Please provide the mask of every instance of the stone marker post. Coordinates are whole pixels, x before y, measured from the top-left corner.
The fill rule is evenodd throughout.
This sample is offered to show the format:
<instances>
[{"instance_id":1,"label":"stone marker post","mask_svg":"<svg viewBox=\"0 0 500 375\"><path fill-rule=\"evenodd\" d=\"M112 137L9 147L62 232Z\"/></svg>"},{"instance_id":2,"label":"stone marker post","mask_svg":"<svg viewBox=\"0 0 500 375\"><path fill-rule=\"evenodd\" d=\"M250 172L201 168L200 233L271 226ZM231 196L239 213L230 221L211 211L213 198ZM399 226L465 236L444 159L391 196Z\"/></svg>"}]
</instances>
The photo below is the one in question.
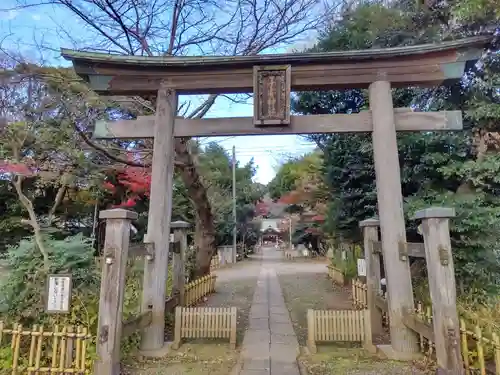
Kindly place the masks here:
<instances>
[{"instance_id":1,"label":"stone marker post","mask_svg":"<svg viewBox=\"0 0 500 375\"><path fill-rule=\"evenodd\" d=\"M367 295L368 308L370 311L372 334L379 334L383 332L382 321L382 313L380 309L375 306L374 297L379 292L381 279L380 256L378 253L374 253L373 248L373 242L378 240L379 236L378 232L379 226L379 220L371 218L363 221L359 224L363 231L364 246L364 250L366 265Z\"/></svg>"},{"instance_id":2,"label":"stone marker post","mask_svg":"<svg viewBox=\"0 0 500 375\"><path fill-rule=\"evenodd\" d=\"M453 208L437 208L426 209L416 212L414 219L422 220L422 229L424 238L426 258L433 315L433 328L435 339L436 355L439 375L464 375L464 370L460 347L460 336L459 321L456 304L456 287L449 229L449 218L456 216Z\"/></svg>"},{"instance_id":3,"label":"stone marker post","mask_svg":"<svg viewBox=\"0 0 500 375\"><path fill-rule=\"evenodd\" d=\"M120 373L120 350L122 326L122 316L125 282L125 275L129 246L131 221L137 219L137 213L122 209L113 209L100 212L100 219L106 219L105 239L102 264L102 273L100 291L97 340L97 354L98 358L95 364L95 373L101 375L116 375Z\"/></svg>"},{"instance_id":4,"label":"stone marker post","mask_svg":"<svg viewBox=\"0 0 500 375\"><path fill-rule=\"evenodd\" d=\"M173 260L173 277L172 296L179 295L179 302L180 306L184 306L185 269L185 261L187 249L187 230L191 225L184 221L177 221L170 223L174 233Z\"/></svg>"}]
</instances>

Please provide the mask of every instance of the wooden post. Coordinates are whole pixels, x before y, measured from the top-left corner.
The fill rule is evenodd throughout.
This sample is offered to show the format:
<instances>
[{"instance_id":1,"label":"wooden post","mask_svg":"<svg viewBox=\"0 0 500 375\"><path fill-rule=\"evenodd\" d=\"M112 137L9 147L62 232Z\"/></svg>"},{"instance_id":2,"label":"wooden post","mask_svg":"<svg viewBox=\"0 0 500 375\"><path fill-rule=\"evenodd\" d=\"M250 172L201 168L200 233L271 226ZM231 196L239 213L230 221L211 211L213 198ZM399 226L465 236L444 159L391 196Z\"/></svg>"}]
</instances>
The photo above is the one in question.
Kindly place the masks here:
<instances>
[{"instance_id":1,"label":"wooden post","mask_svg":"<svg viewBox=\"0 0 500 375\"><path fill-rule=\"evenodd\" d=\"M380 266L380 255L373 252L373 242L378 240L378 236L379 220L375 219L368 219L363 221L359 224L363 231L364 247L364 251L366 264L367 294L367 303L371 318L371 324L372 334L379 334L383 332L382 321L382 313L380 309L375 306L374 300L375 294L379 294L381 277Z\"/></svg>"},{"instance_id":2,"label":"wooden post","mask_svg":"<svg viewBox=\"0 0 500 375\"><path fill-rule=\"evenodd\" d=\"M404 359L410 356L404 354L419 353L417 334L403 324L403 312L414 307L412 284L408 257L406 253L406 237L399 161L391 89L389 81L376 81L369 86L369 98L373 124L373 130L372 134L376 177L377 193L383 253L387 284L389 317L390 321L390 333L392 349L390 356L394 359Z\"/></svg>"},{"instance_id":3,"label":"wooden post","mask_svg":"<svg viewBox=\"0 0 500 375\"><path fill-rule=\"evenodd\" d=\"M184 300L185 278L185 258L187 250L187 230L190 226L189 223L182 221L176 221L171 223L171 227L174 232L174 241L180 244L173 254L173 279L172 296L179 294L179 302L180 306L184 306L185 302Z\"/></svg>"},{"instance_id":4,"label":"wooden post","mask_svg":"<svg viewBox=\"0 0 500 375\"><path fill-rule=\"evenodd\" d=\"M152 311L152 323L142 331L141 342L141 351L162 349L164 343L166 284L168 268L170 228L172 201L172 194L174 166L174 144L173 129L177 106L177 95L175 91L162 86L158 91L156 109L150 200L147 234L147 241L154 244L154 255L146 260L149 273L144 275L142 303L142 311Z\"/></svg>"},{"instance_id":5,"label":"wooden post","mask_svg":"<svg viewBox=\"0 0 500 375\"><path fill-rule=\"evenodd\" d=\"M456 304L456 289L454 269L449 230L449 218L456 216L453 208L430 208L416 212L414 219L421 219L425 246L426 260L428 272L430 293L432 301L433 323L437 362L439 374L445 375L464 375L463 361L460 349L460 336L459 321Z\"/></svg>"},{"instance_id":6,"label":"wooden post","mask_svg":"<svg viewBox=\"0 0 500 375\"><path fill-rule=\"evenodd\" d=\"M307 314L307 321L308 335L307 346L310 352L314 354L317 352L316 341L315 343L316 332L315 321L314 310L310 309L308 309Z\"/></svg>"},{"instance_id":7,"label":"wooden post","mask_svg":"<svg viewBox=\"0 0 500 375\"><path fill-rule=\"evenodd\" d=\"M376 346L373 345L373 340L372 336L373 330L371 324L371 313L369 309L365 309L362 313L365 334L363 342L363 345L364 349L368 351L369 353L376 354L377 351Z\"/></svg>"},{"instance_id":8,"label":"wooden post","mask_svg":"<svg viewBox=\"0 0 500 375\"><path fill-rule=\"evenodd\" d=\"M131 221L137 219L138 215L134 212L122 209L113 209L100 212L100 219L106 219L106 227L100 293L98 322L97 353L98 358L95 365L95 373L101 375L118 375L120 371L120 351L122 324L122 312L124 295L126 266L128 253Z\"/></svg>"}]
</instances>

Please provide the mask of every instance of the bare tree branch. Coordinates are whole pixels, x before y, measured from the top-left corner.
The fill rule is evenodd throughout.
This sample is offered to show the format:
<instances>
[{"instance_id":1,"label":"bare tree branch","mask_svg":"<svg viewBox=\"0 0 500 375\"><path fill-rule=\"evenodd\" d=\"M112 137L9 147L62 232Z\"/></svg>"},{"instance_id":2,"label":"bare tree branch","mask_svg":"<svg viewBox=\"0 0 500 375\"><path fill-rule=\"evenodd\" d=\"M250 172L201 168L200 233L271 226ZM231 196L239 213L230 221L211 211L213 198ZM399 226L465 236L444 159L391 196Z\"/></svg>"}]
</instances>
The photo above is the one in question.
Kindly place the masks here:
<instances>
[{"instance_id":1,"label":"bare tree branch","mask_svg":"<svg viewBox=\"0 0 500 375\"><path fill-rule=\"evenodd\" d=\"M132 55L251 55L288 47L300 39L328 24L334 14L318 0L121 0L17 0L20 7L51 4L59 5L71 12L84 27L81 34L93 37L93 44L90 49L103 51L119 49L120 53ZM199 250L197 254L198 276L209 272L210 259L215 249L215 230L211 205L203 179L197 168L196 156L191 153L191 143L189 138L174 140L176 160L181 166L181 176L194 205L197 219L195 241ZM130 165L136 164L118 157L106 147L92 141L74 118L74 127L84 143L112 160ZM218 96L210 95L204 102L192 111L182 110L189 118L203 118L214 104ZM149 113L154 113L155 105L136 99Z\"/></svg>"}]
</instances>

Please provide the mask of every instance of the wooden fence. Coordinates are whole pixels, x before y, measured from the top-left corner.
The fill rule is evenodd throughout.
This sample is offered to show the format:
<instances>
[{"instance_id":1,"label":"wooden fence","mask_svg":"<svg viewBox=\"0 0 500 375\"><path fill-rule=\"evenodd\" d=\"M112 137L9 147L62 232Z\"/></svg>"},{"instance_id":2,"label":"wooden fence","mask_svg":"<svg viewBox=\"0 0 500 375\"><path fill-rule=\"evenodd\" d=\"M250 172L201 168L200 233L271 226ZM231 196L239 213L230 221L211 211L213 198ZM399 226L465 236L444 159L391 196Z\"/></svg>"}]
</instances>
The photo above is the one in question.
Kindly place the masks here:
<instances>
[{"instance_id":1,"label":"wooden fence","mask_svg":"<svg viewBox=\"0 0 500 375\"><path fill-rule=\"evenodd\" d=\"M352 284L352 292L353 304L356 308L360 309L364 309L368 308L367 293L367 285L358 280L354 280Z\"/></svg>"},{"instance_id":2,"label":"wooden fence","mask_svg":"<svg viewBox=\"0 0 500 375\"><path fill-rule=\"evenodd\" d=\"M333 282L340 285L345 285L345 278L343 272L339 269L332 265L328 265L327 267L328 271L328 275Z\"/></svg>"},{"instance_id":3,"label":"wooden fence","mask_svg":"<svg viewBox=\"0 0 500 375\"><path fill-rule=\"evenodd\" d=\"M33 375L41 373L56 373L89 374L92 363L87 351L88 345L92 337L84 327L60 327L56 325L50 330L40 325L34 325L31 330L27 330L18 324L14 324L10 330L0 321L0 364L10 370L11 375L24 374ZM215 291L216 275L207 275L186 285L184 292L184 299L186 306L191 306L197 303L207 295ZM152 316L151 310L130 319L122 324L122 338L127 337L138 331L150 325ZM2 362L4 357L8 358L9 363ZM9 336L10 344L6 344Z\"/></svg>"},{"instance_id":4,"label":"wooden fence","mask_svg":"<svg viewBox=\"0 0 500 375\"><path fill-rule=\"evenodd\" d=\"M24 374L30 375L46 373L69 374L89 374L91 361L87 349L92 337L84 327L62 326L55 325L52 330L47 330L41 325L35 325L28 330L19 324L14 324L10 330L0 321L0 352L2 356L0 362L4 370L9 369L9 373L13 375Z\"/></svg>"},{"instance_id":5,"label":"wooden fence","mask_svg":"<svg viewBox=\"0 0 500 375\"><path fill-rule=\"evenodd\" d=\"M283 250L283 257L288 260L291 260L300 256L299 252L295 249L292 249L288 247L284 249Z\"/></svg>"},{"instance_id":6,"label":"wooden fence","mask_svg":"<svg viewBox=\"0 0 500 375\"><path fill-rule=\"evenodd\" d=\"M216 254L212 257L210 265L210 270L212 271L216 269L220 268L220 260L218 254Z\"/></svg>"},{"instance_id":7,"label":"wooden fence","mask_svg":"<svg viewBox=\"0 0 500 375\"><path fill-rule=\"evenodd\" d=\"M355 280L352 284L352 294L353 304L355 308L362 309L368 309L368 303L367 288L366 284L359 280ZM387 294L386 293L382 294L374 294L374 302L375 308L381 310L382 320L382 326L388 327L389 323L389 319L387 298Z\"/></svg>"},{"instance_id":8,"label":"wooden fence","mask_svg":"<svg viewBox=\"0 0 500 375\"><path fill-rule=\"evenodd\" d=\"M489 329L484 329L481 325L468 322L466 318L460 317L460 347L465 369L466 375L474 375L478 374L483 375L491 374L500 375L500 338L498 332L493 332ZM419 335L421 352L429 358L434 358L435 351L434 342L434 335L432 321L432 308L417 302L414 313L404 315L404 324ZM367 308L367 296L366 286L363 282L356 281L353 285L353 304L358 308ZM387 302L386 296L375 295L374 300L375 307L382 310L384 323L388 325Z\"/></svg>"},{"instance_id":9,"label":"wooden fence","mask_svg":"<svg viewBox=\"0 0 500 375\"><path fill-rule=\"evenodd\" d=\"M491 374L500 375L500 339L498 333L484 328L477 324L470 323L465 318L460 318L460 348L464 364L466 375L473 375L478 374L482 375ZM432 323L432 310L430 306L425 306L418 302L414 314L407 314L404 321L407 326L419 334L421 351L429 358L433 358L435 353L434 339L434 335Z\"/></svg>"},{"instance_id":10,"label":"wooden fence","mask_svg":"<svg viewBox=\"0 0 500 375\"><path fill-rule=\"evenodd\" d=\"M207 295L215 291L215 284L217 276L211 274L202 277L189 283L185 287L184 301L186 306L192 306L198 302Z\"/></svg>"},{"instance_id":11,"label":"wooden fence","mask_svg":"<svg viewBox=\"0 0 500 375\"><path fill-rule=\"evenodd\" d=\"M197 303L206 296L215 291L215 284L217 276L210 274L195 280L187 284L184 289L184 302L186 306L191 306ZM134 317L123 323L122 332L122 337L127 337L137 331L148 327L151 322L152 316L151 311L148 311L135 317ZM169 307L165 311L172 311L179 303L179 299L174 297L169 297L165 304Z\"/></svg>"},{"instance_id":12,"label":"wooden fence","mask_svg":"<svg viewBox=\"0 0 500 375\"><path fill-rule=\"evenodd\" d=\"M229 339L231 349L235 349L236 345L237 307L182 307L178 306L176 309L175 320L175 332L174 341L172 345L172 349L178 349L183 338L225 338Z\"/></svg>"},{"instance_id":13,"label":"wooden fence","mask_svg":"<svg viewBox=\"0 0 500 375\"><path fill-rule=\"evenodd\" d=\"M317 351L316 342L334 342L338 341L347 342L363 342L367 349L372 350L372 343L369 310L315 310L309 309L307 313L308 340L307 342L309 350L313 353Z\"/></svg>"}]
</instances>

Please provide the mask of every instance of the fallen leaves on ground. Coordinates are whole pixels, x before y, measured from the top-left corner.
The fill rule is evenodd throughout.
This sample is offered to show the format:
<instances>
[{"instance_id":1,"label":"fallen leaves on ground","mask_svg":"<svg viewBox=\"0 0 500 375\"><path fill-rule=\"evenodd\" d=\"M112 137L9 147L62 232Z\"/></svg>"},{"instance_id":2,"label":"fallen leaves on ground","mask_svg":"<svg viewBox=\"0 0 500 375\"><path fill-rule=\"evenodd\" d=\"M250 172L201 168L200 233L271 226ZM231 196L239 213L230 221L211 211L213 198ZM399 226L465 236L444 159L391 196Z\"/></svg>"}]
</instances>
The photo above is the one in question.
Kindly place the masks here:
<instances>
[{"instance_id":1,"label":"fallen leaves on ground","mask_svg":"<svg viewBox=\"0 0 500 375\"><path fill-rule=\"evenodd\" d=\"M345 348L333 346L318 346L319 353L310 355L303 356L299 359L308 371L309 375L329 375L333 374L338 375L426 375L434 373L432 368L423 362L416 362L412 363L384 360L378 358L369 354L361 348Z\"/></svg>"},{"instance_id":2,"label":"fallen leaves on ground","mask_svg":"<svg viewBox=\"0 0 500 375\"><path fill-rule=\"evenodd\" d=\"M137 358L123 368L122 375L158 375L162 374L177 375L202 375L206 374L217 375L228 375L236 364L239 352L230 349L228 343L184 343L177 351L171 350L164 358L144 359Z\"/></svg>"}]
</instances>

